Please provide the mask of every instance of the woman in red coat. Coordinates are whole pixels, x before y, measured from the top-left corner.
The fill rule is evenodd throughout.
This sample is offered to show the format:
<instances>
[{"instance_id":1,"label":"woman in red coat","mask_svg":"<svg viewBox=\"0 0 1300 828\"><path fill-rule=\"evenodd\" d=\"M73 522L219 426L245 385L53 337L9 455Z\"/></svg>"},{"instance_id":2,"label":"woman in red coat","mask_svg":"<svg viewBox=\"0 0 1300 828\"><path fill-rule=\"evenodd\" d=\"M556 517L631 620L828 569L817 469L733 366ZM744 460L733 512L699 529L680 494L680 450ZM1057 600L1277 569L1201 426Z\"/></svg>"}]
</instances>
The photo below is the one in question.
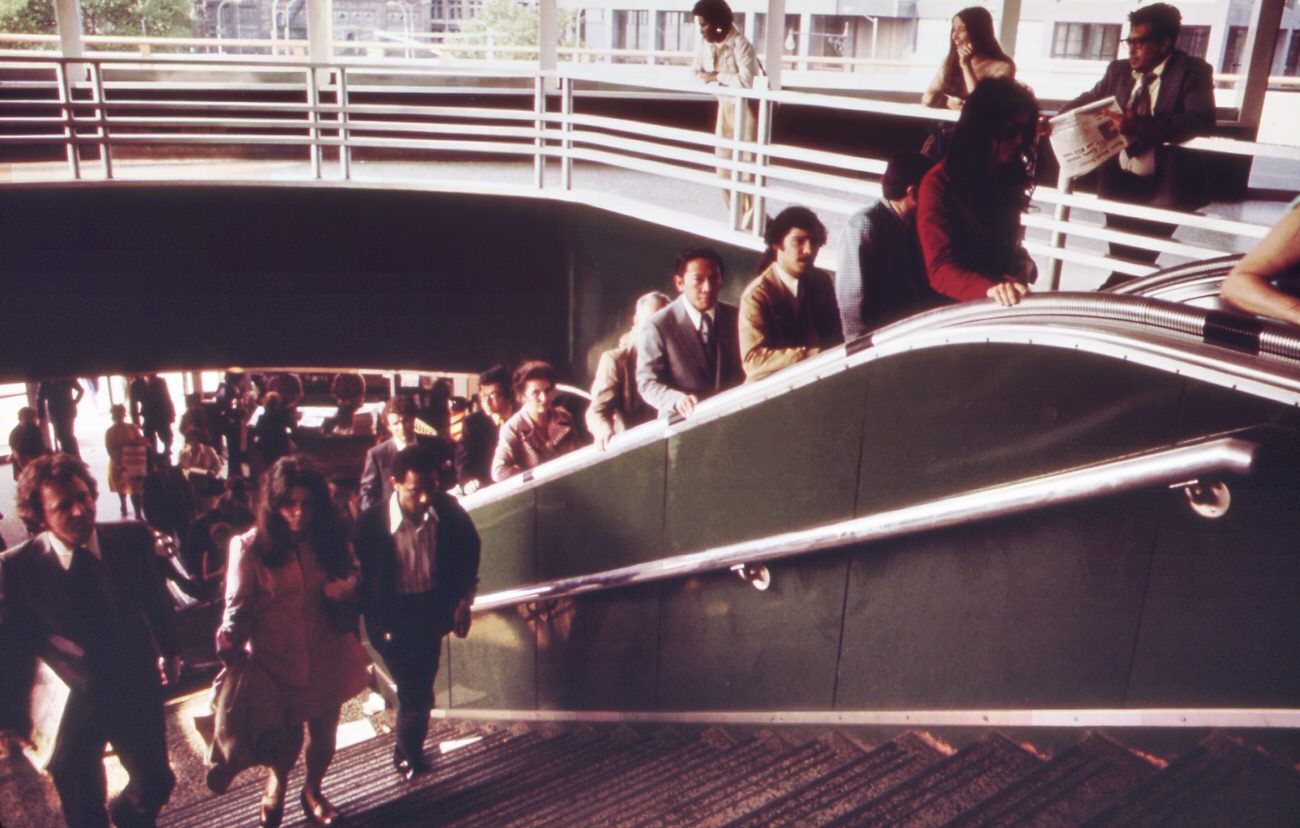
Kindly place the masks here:
<instances>
[{"instance_id":1,"label":"woman in red coat","mask_svg":"<svg viewBox=\"0 0 1300 828\"><path fill-rule=\"evenodd\" d=\"M958 302L989 297L1006 306L1017 304L1036 275L1036 267L1022 246L1021 214L1033 189L1036 157L1038 107L1032 91L1007 77L981 80L963 108L948 155L923 178L918 198L917 227L929 280L935 291Z\"/></svg>"}]
</instances>

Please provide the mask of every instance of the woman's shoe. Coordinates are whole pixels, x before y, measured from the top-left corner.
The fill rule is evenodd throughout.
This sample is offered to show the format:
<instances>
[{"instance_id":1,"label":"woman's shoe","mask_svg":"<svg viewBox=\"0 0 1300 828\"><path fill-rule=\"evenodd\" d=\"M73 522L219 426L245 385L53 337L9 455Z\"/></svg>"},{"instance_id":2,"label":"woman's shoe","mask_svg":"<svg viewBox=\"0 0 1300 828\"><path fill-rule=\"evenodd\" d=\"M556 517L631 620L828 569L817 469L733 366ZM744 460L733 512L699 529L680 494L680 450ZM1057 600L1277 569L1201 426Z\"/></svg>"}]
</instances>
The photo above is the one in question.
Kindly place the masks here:
<instances>
[{"instance_id":1,"label":"woman's shoe","mask_svg":"<svg viewBox=\"0 0 1300 828\"><path fill-rule=\"evenodd\" d=\"M260 819L260 828L279 828L283 819L284 805L283 801L269 803L264 798L260 805L259 815Z\"/></svg>"},{"instance_id":2,"label":"woman's shoe","mask_svg":"<svg viewBox=\"0 0 1300 828\"><path fill-rule=\"evenodd\" d=\"M309 820L315 825L328 826L339 824L342 818L338 810L321 794L317 794L308 787L304 787L300 796L300 801L304 812Z\"/></svg>"}]
</instances>

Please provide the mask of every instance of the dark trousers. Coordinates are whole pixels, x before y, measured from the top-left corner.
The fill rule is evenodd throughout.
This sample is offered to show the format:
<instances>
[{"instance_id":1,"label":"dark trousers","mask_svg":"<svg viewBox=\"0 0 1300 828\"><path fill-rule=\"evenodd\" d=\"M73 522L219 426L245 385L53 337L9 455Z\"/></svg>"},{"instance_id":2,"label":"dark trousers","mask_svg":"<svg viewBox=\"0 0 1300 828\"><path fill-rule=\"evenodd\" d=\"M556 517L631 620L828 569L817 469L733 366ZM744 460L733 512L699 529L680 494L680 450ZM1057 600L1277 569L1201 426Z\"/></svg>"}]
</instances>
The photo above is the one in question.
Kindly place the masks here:
<instances>
[{"instance_id":1,"label":"dark trousers","mask_svg":"<svg viewBox=\"0 0 1300 828\"><path fill-rule=\"evenodd\" d=\"M59 451L79 457L79 444L74 432L75 415L69 414L51 415L51 421L54 437Z\"/></svg>"},{"instance_id":2,"label":"dark trousers","mask_svg":"<svg viewBox=\"0 0 1300 828\"><path fill-rule=\"evenodd\" d=\"M113 700L97 704L92 699L95 694L81 689L71 692L59 729L50 768L68 828L107 828L109 821L105 805L106 783L103 756L106 744L111 743L130 779L115 817L130 816L135 825L152 825L159 811L169 798L175 783L175 777L169 765L161 694L154 688L131 691L118 688L101 694Z\"/></svg>"},{"instance_id":3,"label":"dark trousers","mask_svg":"<svg viewBox=\"0 0 1300 828\"><path fill-rule=\"evenodd\" d=\"M1150 204L1154 193L1155 176L1145 177L1119 171L1111 174L1101 195L1107 199L1140 205ZM1177 228L1176 224L1105 213L1105 224L1107 228L1156 238L1167 239L1172 237ZM1110 256L1140 263L1155 265L1160 252L1115 242L1109 242L1108 249ZM1135 278L1127 274L1112 272L1103 288Z\"/></svg>"},{"instance_id":4,"label":"dark trousers","mask_svg":"<svg viewBox=\"0 0 1300 828\"><path fill-rule=\"evenodd\" d=\"M388 635L380 653L397 686L398 704L395 726L397 752L405 757L420 757L434 699L433 682L439 666L442 639L453 627L452 617L457 599L444 591L436 589L429 592L410 595L396 595L388 617Z\"/></svg>"},{"instance_id":5,"label":"dark trousers","mask_svg":"<svg viewBox=\"0 0 1300 828\"><path fill-rule=\"evenodd\" d=\"M163 448L161 454L169 456L173 441L173 430L170 422L157 422L145 417L142 430L148 444L150 453L159 454L156 448L157 442L161 441Z\"/></svg>"}]
</instances>

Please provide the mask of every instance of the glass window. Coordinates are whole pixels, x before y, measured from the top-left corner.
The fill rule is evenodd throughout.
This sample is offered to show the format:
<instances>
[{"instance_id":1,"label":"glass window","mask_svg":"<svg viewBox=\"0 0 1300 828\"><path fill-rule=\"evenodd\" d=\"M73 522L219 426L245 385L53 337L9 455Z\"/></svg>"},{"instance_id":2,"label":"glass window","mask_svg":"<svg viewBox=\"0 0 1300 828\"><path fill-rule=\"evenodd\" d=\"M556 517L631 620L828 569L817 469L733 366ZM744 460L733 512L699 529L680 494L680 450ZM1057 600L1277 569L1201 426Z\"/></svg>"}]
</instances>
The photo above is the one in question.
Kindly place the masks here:
<instances>
[{"instance_id":1,"label":"glass window","mask_svg":"<svg viewBox=\"0 0 1300 828\"><path fill-rule=\"evenodd\" d=\"M1244 26L1230 26L1228 32L1220 71L1234 74L1242 71L1242 61L1244 57L1244 51L1248 29Z\"/></svg>"},{"instance_id":2,"label":"glass window","mask_svg":"<svg viewBox=\"0 0 1300 828\"><path fill-rule=\"evenodd\" d=\"M661 12L660 17L660 34L661 50L689 53L694 49L695 28L694 17L687 12Z\"/></svg>"},{"instance_id":3,"label":"glass window","mask_svg":"<svg viewBox=\"0 0 1300 828\"><path fill-rule=\"evenodd\" d=\"M1300 75L1300 28L1291 32L1283 70L1284 74L1288 76L1295 76Z\"/></svg>"},{"instance_id":4,"label":"glass window","mask_svg":"<svg viewBox=\"0 0 1300 828\"><path fill-rule=\"evenodd\" d=\"M1092 60L1113 60L1118 56L1121 27L1119 24L1057 22L1054 27L1051 57L1056 58Z\"/></svg>"},{"instance_id":5,"label":"glass window","mask_svg":"<svg viewBox=\"0 0 1300 828\"><path fill-rule=\"evenodd\" d=\"M1181 27L1177 43L1177 47L1190 55L1204 59L1207 53L1210 33L1210 27L1202 25L1189 26L1185 25ZM1241 29L1243 35L1242 42L1244 46L1245 27L1238 27L1234 26L1229 29L1229 44L1231 40L1233 30Z\"/></svg>"}]
</instances>

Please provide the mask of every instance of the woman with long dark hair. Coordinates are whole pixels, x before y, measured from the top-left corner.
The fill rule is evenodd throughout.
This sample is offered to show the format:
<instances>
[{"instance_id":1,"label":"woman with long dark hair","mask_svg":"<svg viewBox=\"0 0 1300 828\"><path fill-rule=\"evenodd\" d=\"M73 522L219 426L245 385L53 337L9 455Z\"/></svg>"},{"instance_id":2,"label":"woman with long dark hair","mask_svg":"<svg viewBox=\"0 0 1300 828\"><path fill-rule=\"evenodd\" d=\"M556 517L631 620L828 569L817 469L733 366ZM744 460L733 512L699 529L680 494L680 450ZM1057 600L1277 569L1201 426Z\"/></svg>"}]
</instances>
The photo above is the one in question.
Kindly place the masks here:
<instances>
[{"instance_id":1,"label":"woman with long dark hair","mask_svg":"<svg viewBox=\"0 0 1300 828\"><path fill-rule=\"evenodd\" d=\"M225 614L217 636L218 652L231 671L240 671L241 682L250 672L254 679L243 683L260 697L236 702L256 709L254 715L218 712L217 744L228 761L240 756L243 766L260 763L271 768L260 810L261 826L277 827L282 819L287 777L303 742L303 722L307 725L306 776L299 802L310 821L321 826L336 823L340 814L321 792L321 783L333 756L341 705L366 687L368 659L358 639L356 617L348 614L346 605L355 595L358 568L321 472L307 457L292 455L279 459L264 475L256 529L231 540L227 573ZM226 769L224 783L239 769L240 762Z\"/></svg>"},{"instance_id":2,"label":"woman with long dark hair","mask_svg":"<svg viewBox=\"0 0 1300 828\"><path fill-rule=\"evenodd\" d=\"M1019 218L1032 193L1036 161L1038 106L1032 91L1007 77L980 81L961 113L947 157L923 178L918 198L917 228L931 287L956 302L988 297L1004 305L1015 305L1036 275L1036 268L1021 244L1023 233Z\"/></svg>"},{"instance_id":3,"label":"woman with long dark hair","mask_svg":"<svg viewBox=\"0 0 1300 828\"><path fill-rule=\"evenodd\" d=\"M959 11L952 19L949 50L941 67L922 97L923 106L938 108L961 109L980 81L989 78L1000 77L1015 78L1015 63L1002 49L996 38L991 14L984 7L971 7Z\"/></svg>"}]
</instances>

